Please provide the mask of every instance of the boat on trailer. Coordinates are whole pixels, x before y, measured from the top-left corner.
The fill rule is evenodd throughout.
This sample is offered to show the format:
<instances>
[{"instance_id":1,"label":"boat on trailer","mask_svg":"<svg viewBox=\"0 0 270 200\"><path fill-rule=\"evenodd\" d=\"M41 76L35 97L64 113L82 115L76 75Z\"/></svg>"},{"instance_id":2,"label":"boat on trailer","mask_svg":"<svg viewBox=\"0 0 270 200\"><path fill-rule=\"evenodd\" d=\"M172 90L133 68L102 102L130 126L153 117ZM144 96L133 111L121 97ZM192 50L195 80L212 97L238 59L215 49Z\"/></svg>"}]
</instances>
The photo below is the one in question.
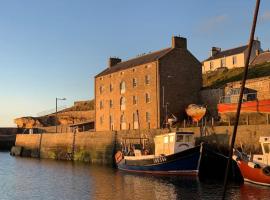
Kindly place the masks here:
<instances>
[{"instance_id":1,"label":"boat on trailer","mask_svg":"<svg viewBox=\"0 0 270 200\"><path fill-rule=\"evenodd\" d=\"M154 139L155 147L155 153L151 155L144 155L143 151L136 149L131 149L132 153L129 152L127 156L123 151L118 151L115 155L115 161L119 170L130 172L144 173L166 175L198 175L199 164L201 156L202 146L194 146L194 133L190 132L173 132L175 133L170 133L156 136Z\"/></svg>"},{"instance_id":2,"label":"boat on trailer","mask_svg":"<svg viewBox=\"0 0 270 200\"><path fill-rule=\"evenodd\" d=\"M233 159L236 161L239 168L244 179L244 181L260 185L269 186L270 186L270 151L269 153L270 147L270 137L260 137L259 142L260 142L263 154L253 155L254 156L249 156L246 154L237 150L234 150L234 152Z\"/></svg>"}]
</instances>

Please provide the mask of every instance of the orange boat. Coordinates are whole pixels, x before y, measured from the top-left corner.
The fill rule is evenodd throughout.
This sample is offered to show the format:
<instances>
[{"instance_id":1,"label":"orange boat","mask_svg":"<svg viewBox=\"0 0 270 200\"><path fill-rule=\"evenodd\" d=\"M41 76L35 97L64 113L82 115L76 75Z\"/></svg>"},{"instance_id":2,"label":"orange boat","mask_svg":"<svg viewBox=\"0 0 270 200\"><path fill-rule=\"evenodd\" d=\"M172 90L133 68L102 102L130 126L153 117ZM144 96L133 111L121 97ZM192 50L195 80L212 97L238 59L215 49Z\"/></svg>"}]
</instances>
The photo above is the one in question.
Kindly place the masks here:
<instances>
[{"instance_id":1,"label":"orange boat","mask_svg":"<svg viewBox=\"0 0 270 200\"><path fill-rule=\"evenodd\" d=\"M206 108L202 106L194 104L190 104L186 109L186 111L187 115L191 117L193 121L197 122L200 121L205 114L206 112Z\"/></svg>"},{"instance_id":2,"label":"orange boat","mask_svg":"<svg viewBox=\"0 0 270 200\"><path fill-rule=\"evenodd\" d=\"M269 186L270 186L270 165L269 167L270 161L270 156L269 152L270 148L270 137L260 137L260 141L263 153L262 155L253 155L253 159L252 159L244 153L237 150L234 151L234 154L233 159L236 161L239 168L244 179L244 181L260 185Z\"/></svg>"},{"instance_id":3,"label":"orange boat","mask_svg":"<svg viewBox=\"0 0 270 200\"><path fill-rule=\"evenodd\" d=\"M251 89L245 88L244 93L243 100L241 108L241 113L246 112L253 112L270 113L270 99L264 100L258 100L257 97L257 91ZM219 114L233 113L236 112L240 90L240 88L234 88L230 90L226 96L221 97L218 106L218 110Z\"/></svg>"}]
</instances>

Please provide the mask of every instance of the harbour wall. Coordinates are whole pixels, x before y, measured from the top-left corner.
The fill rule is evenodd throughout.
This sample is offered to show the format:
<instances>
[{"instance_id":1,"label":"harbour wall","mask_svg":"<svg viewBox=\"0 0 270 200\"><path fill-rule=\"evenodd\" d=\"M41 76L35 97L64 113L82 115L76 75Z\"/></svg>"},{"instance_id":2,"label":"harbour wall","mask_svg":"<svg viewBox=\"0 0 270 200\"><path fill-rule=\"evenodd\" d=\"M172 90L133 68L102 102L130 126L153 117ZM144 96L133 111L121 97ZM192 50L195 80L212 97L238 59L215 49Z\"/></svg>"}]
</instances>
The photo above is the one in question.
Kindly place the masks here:
<instances>
[{"instance_id":1,"label":"harbour wall","mask_svg":"<svg viewBox=\"0 0 270 200\"><path fill-rule=\"evenodd\" d=\"M56 133L36 134L18 134L16 138L16 146L23 147L24 151L21 152L26 156L45 158L64 160L71 160L102 164L112 164L115 152L120 149L120 145L124 138L148 138L149 142L150 148L154 149L154 143L153 139L155 135L169 132L169 130L152 130L136 131L130 130L132 131L102 132L91 132L69 133L62 133L54 134ZM270 125L246 125L244 126L239 126L236 141L236 145L239 145L243 144L246 151L256 152L256 153L260 152L260 147L258 142L260 136L270 136ZM233 130L233 126L218 126L209 128L206 131L207 135L211 135L213 142L227 145L230 137ZM180 128L179 131L195 132L195 137L200 137L201 132L199 127L192 127L190 128ZM228 137L217 137L224 135ZM224 141L217 141L222 140Z\"/></svg>"},{"instance_id":2,"label":"harbour wall","mask_svg":"<svg viewBox=\"0 0 270 200\"><path fill-rule=\"evenodd\" d=\"M4 128L0 128L0 150L7 151L5 150L10 150L13 145L15 144L16 134L18 130L16 129L18 128L8 127L2 127Z\"/></svg>"}]
</instances>

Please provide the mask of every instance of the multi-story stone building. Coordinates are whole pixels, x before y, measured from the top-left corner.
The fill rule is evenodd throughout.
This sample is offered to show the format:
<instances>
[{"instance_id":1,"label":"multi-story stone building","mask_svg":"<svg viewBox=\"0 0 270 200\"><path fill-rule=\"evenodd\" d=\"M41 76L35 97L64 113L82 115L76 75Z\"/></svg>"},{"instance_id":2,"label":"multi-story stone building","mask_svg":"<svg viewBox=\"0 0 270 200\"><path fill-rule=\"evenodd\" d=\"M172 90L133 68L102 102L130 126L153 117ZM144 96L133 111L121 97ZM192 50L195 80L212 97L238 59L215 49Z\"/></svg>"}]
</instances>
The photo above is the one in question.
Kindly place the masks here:
<instances>
[{"instance_id":1,"label":"multi-story stone building","mask_svg":"<svg viewBox=\"0 0 270 200\"><path fill-rule=\"evenodd\" d=\"M137 57L126 61L122 61L118 58L110 58L107 69L95 76L95 89L96 131L117 130L159 128L161 127L166 117L165 108L167 108L168 113L173 114L179 118L183 118L185 107L191 103L198 103L199 99L199 91L202 85L201 63L188 51L186 38L178 37L173 37L171 47Z\"/></svg>"},{"instance_id":2,"label":"multi-story stone building","mask_svg":"<svg viewBox=\"0 0 270 200\"><path fill-rule=\"evenodd\" d=\"M225 67L229 69L235 68L244 67L245 60L247 56L248 50L248 45L244 45L246 46L242 46L222 51L221 52L221 48L217 47L212 47L211 54L211 56L202 62L202 69L203 73L205 73L213 71L219 68L223 68ZM261 47L260 42L259 40L254 40L250 58L251 62L255 57L257 55L262 51Z\"/></svg>"}]
</instances>

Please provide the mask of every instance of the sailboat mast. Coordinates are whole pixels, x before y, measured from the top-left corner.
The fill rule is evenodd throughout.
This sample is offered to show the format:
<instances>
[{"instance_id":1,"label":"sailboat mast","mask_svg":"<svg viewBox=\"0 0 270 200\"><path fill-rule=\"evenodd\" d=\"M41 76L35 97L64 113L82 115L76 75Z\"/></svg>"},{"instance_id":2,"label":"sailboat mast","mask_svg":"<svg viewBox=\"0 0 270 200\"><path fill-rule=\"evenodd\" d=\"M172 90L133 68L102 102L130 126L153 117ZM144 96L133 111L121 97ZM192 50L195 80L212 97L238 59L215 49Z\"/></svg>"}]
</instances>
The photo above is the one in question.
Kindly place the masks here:
<instances>
[{"instance_id":1,"label":"sailboat mast","mask_svg":"<svg viewBox=\"0 0 270 200\"><path fill-rule=\"evenodd\" d=\"M231 164L231 160L236 137L239 120L242 102L243 95L246 81L247 77L248 71L249 62L252 48L254 39L254 35L255 33L257 20L259 9L260 4L260 0L257 0L253 18L253 22L250 34L249 42L248 47L248 53L245 61L244 72L241 87L238 103L233 132L231 139L230 149L229 150L229 154L226 171L224 181L223 195L223 199L224 199L226 194L226 190L228 179L228 175Z\"/></svg>"}]
</instances>

